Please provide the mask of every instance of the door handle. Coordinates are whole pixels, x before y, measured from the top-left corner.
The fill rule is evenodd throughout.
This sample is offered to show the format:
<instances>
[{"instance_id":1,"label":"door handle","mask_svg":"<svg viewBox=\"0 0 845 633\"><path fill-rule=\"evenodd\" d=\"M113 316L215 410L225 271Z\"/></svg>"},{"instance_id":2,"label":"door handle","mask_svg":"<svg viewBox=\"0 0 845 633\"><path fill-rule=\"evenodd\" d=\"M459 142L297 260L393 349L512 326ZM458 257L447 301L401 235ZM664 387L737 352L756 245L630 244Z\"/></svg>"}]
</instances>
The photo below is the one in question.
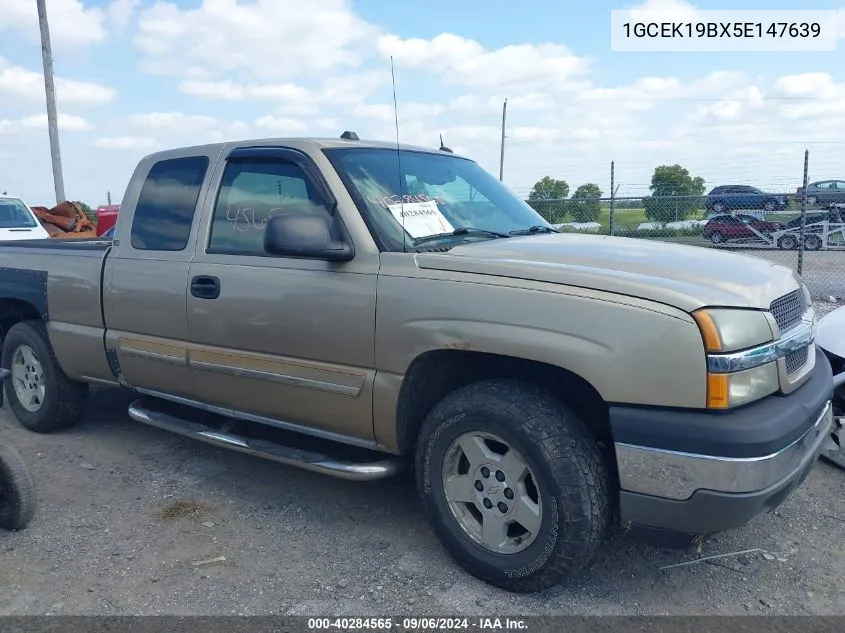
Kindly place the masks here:
<instances>
[{"instance_id":1,"label":"door handle","mask_svg":"<svg viewBox=\"0 0 845 633\"><path fill-rule=\"evenodd\" d=\"M193 277L191 281L190 288L191 294L195 297L203 299L215 299L219 297L220 291L220 282L219 278L212 276L201 275Z\"/></svg>"}]
</instances>

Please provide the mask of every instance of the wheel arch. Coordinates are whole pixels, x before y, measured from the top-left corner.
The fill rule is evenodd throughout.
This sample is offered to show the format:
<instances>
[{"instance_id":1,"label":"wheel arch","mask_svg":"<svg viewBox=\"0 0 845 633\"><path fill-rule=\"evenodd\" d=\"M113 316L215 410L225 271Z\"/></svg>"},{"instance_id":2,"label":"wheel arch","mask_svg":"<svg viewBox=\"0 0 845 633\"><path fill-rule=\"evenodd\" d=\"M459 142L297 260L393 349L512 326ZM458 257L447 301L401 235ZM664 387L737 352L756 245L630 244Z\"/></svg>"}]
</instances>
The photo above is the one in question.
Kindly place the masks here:
<instances>
[{"instance_id":1,"label":"wheel arch","mask_svg":"<svg viewBox=\"0 0 845 633\"><path fill-rule=\"evenodd\" d=\"M581 376L560 366L544 362L500 354L476 351L442 349L425 352L414 359L405 375L400 388L396 412L396 438L399 451L406 455L413 453L421 426L432 407L450 393L469 384L490 378L507 378L523 380L544 388L567 404L585 423L597 441L608 442L612 439L607 404L594 386Z\"/></svg>"},{"instance_id":2,"label":"wheel arch","mask_svg":"<svg viewBox=\"0 0 845 633\"><path fill-rule=\"evenodd\" d=\"M49 319L47 289L47 272L43 271L0 267L0 336L4 337L9 328L19 321L39 319L45 321Z\"/></svg>"}]
</instances>

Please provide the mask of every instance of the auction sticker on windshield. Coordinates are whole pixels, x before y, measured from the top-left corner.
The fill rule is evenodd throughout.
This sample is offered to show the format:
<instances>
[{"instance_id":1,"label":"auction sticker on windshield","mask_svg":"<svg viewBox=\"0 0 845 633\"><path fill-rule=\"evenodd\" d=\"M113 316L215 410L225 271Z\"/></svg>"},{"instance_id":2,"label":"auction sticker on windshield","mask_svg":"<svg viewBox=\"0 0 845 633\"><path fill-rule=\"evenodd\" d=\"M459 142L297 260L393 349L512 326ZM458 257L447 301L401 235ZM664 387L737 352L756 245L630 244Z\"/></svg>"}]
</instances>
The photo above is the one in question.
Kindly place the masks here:
<instances>
[{"instance_id":1,"label":"auction sticker on windshield","mask_svg":"<svg viewBox=\"0 0 845 633\"><path fill-rule=\"evenodd\" d=\"M434 200L428 201L386 205L396 220L412 238L419 238L437 234L453 232L454 228L441 212Z\"/></svg>"}]
</instances>

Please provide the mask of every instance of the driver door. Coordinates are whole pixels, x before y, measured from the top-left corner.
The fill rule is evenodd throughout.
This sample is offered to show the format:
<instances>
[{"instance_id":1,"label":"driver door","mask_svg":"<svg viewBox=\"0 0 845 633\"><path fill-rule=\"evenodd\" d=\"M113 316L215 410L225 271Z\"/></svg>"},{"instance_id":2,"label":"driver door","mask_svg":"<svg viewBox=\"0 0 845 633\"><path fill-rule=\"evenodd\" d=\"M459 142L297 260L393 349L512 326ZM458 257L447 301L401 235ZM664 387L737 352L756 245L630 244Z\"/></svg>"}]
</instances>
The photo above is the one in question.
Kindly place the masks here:
<instances>
[{"instance_id":1,"label":"driver door","mask_svg":"<svg viewBox=\"0 0 845 633\"><path fill-rule=\"evenodd\" d=\"M345 263L268 255L263 248L264 226L270 217L291 211L324 215L331 224L342 221L327 185L308 155L291 147L233 149L221 169L216 194L190 266L187 305L190 365L199 400L275 426L343 436L367 442L373 440L372 393L374 378L375 315L378 256L364 251Z\"/></svg>"}]
</instances>

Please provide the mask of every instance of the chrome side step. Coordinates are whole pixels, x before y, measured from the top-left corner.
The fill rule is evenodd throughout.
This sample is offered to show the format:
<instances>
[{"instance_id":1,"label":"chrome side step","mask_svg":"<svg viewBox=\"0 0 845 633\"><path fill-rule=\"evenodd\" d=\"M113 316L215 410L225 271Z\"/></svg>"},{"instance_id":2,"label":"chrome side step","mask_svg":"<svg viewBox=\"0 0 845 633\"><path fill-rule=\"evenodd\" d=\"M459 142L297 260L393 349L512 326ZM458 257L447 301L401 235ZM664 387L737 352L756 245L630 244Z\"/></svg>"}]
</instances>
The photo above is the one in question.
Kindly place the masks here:
<instances>
[{"instance_id":1,"label":"chrome side step","mask_svg":"<svg viewBox=\"0 0 845 633\"><path fill-rule=\"evenodd\" d=\"M403 465L399 459L387 457L373 462L361 462L339 459L315 452L286 446L270 441L242 436L179 417L145 406L142 400L136 400L130 404L128 414L133 420L174 433L208 443L288 465L348 480L365 481L388 478L399 473Z\"/></svg>"}]
</instances>

